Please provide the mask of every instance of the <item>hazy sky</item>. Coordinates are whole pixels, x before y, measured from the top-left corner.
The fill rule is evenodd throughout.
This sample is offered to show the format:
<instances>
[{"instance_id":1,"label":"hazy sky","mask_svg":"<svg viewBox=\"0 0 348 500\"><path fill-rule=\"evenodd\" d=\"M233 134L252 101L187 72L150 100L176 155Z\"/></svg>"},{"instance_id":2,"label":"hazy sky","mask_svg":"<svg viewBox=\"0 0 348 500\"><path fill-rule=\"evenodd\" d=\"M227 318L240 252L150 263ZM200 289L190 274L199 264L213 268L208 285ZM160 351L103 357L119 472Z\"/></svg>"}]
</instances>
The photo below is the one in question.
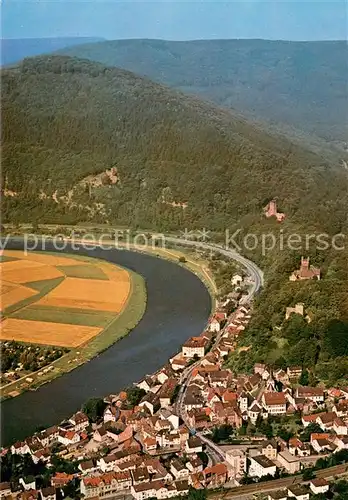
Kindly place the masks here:
<instances>
[{"instance_id":1,"label":"hazy sky","mask_svg":"<svg viewBox=\"0 0 348 500\"><path fill-rule=\"evenodd\" d=\"M2 0L2 38L15 38L65 36L96 36L110 39L133 38L159 38L177 40L212 38L255 38L301 40L347 39L347 4L345 0L321 1L276 0L270 1L223 1L217 0L211 1L201 0L191 1L181 0L177 1L161 0L150 2L142 0L135 1L101 0Z\"/></svg>"}]
</instances>

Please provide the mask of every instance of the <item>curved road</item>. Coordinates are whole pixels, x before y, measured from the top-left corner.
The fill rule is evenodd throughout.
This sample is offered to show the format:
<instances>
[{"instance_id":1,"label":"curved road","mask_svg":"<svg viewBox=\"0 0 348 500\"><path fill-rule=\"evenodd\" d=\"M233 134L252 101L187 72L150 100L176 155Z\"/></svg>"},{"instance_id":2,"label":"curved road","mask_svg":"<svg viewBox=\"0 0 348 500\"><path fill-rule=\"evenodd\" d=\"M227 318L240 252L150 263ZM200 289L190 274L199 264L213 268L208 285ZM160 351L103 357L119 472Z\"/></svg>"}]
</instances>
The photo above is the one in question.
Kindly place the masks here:
<instances>
[{"instance_id":1,"label":"curved road","mask_svg":"<svg viewBox=\"0 0 348 500\"><path fill-rule=\"evenodd\" d=\"M263 271L254 263L248 259L242 256L234 250L226 248L216 245L198 241L193 241L179 238L167 237L166 240L170 242L184 246L189 246L221 253L223 255L240 263L247 271L252 281L252 284L248 294L242 298L241 303L246 304L250 303L255 295L262 288L264 281ZM176 404L176 409L179 415L190 429L184 404L187 387L191 379L193 370L201 363L201 359L184 371L181 377L181 385ZM206 446L211 458L216 462L225 461L225 452L215 443L198 431L196 434ZM218 345L224 332L224 329L219 332L212 348L213 349Z\"/></svg>"},{"instance_id":2,"label":"curved road","mask_svg":"<svg viewBox=\"0 0 348 500\"><path fill-rule=\"evenodd\" d=\"M247 271L247 272L252 279L253 283L248 295L243 298L243 303L247 303L251 301L255 294L260 290L264 283L264 275L262 270L253 262L240 254L235 250L214 244L173 237L166 237L166 241L183 246L195 247L200 249L214 251L240 263Z\"/></svg>"}]
</instances>

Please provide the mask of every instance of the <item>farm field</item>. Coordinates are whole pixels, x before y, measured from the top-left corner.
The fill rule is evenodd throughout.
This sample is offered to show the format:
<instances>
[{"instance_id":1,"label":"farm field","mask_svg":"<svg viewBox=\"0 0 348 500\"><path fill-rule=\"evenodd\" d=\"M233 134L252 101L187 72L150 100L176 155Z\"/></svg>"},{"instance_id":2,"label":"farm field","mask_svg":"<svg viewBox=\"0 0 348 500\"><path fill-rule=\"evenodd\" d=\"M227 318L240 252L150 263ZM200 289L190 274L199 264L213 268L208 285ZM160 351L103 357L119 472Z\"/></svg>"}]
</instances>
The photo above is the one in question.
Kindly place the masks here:
<instances>
[{"instance_id":1,"label":"farm field","mask_svg":"<svg viewBox=\"0 0 348 500\"><path fill-rule=\"evenodd\" d=\"M102 331L102 328L78 325L60 323L26 320L10 318L6 318L2 323L2 330L1 337L5 339L12 339L20 342L58 346L65 347L76 347L88 341Z\"/></svg>"},{"instance_id":2,"label":"farm field","mask_svg":"<svg viewBox=\"0 0 348 500\"><path fill-rule=\"evenodd\" d=\"M46 349L52 353L60 349L64 351L62 356L34 372L20 370L14 381L6 381L6 374L2 373L1 388L2 398L13 397L30 388L35 388L83 364L129 333L142 318L146 307L146 289L144 279L134 272L126 270L108 262L89 257L48 253L30 253L26 256L22 251L0 251L0 295L1 317L0 340L3 346L11 345L6 341L16 341L22 347L33 345L35 349ZM9 273L14 277L14 281L8 281ZM4 281L4 269L8 277ZM40 279L43 275L48 279Z\"/></svg>"},{"instance_id":3,"label":"farm field","mask_svg":"<svg viewBox=\"0 0 348 500\"><path fill-rule=\"evenodd\" d=\"M38 253L27 253L18 251L4 250L0 264L1 284L1 306L2 318L0 340L13 340L22 342L73 348L83 345L97 335L122 312L131 292L130 273L113 265L78 259L57 255Z\"/></svg>"}]
</instances>

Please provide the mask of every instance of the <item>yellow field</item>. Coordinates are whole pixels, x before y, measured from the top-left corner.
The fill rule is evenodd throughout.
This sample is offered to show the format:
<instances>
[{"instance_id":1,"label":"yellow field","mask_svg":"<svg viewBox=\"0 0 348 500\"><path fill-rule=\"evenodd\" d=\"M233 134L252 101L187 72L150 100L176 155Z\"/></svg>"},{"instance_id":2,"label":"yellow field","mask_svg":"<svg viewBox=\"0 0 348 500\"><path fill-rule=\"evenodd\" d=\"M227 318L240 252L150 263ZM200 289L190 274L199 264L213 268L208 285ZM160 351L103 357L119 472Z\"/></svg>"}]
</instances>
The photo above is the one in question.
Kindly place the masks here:
<instances>
[{"instance_id":1,"label":"yellow field","mask_svg":"<svg viewBox=\"0 0 348 500\"><path fill-rule=\"evenodd\" d=\"M17 261L0 264L0 272L3 278L4 279L11 282L20 284L33 282L54 279L54 278L63 277L64 275L61 271L56 268L52 266L41 265L39 264L35 267L27 267L19 269L3 270L1 266L3 265L16 263ZM19 265L22 261L18 261Z\"/></svg>"},{"instance_id":2,"label":"yellow field","mask_svg":"<svg viewBox=\"0 0 348 500\"><path fill-rule=\"evenodd\" d=\"M103 271L108 277L109 279L118 283L124 282L129 283L129 277L127 272L123 269L118 269L117 267L102 263L100 267Z\"/></svg>"},{"instance_id":3,"label":"yellow field","mask_svg":"<svg viewBox=\"0 0 348 500\"><path fill-rule=\"evenodd\" d=\"M16 250L5 250L3 254L9 257L21 258L19 254L23 255L23 258L27 261L36 262L40 264L44 264L52 266L60 266L60 265L64 266L81 264L82 261L68 257L64 257L46 254L42 253L38 254L32 253L27 253L24 257L24 252L20 252ZM7 262L12 264L16 261Z\"/></svg>"},{"instance_id":4,"label":"yellow field","mask_svg":"<svg viewBox=\"0 0 348 500\"><path fill-rule=\"evenodd\" d=\"M30 253L26 255L20 251L10 251L4 250L2 255L18 259L0 263L1 282L0 309L5 315L1 325L0 339L70 347L77 347L101 332L103 328L88 324L91 322L79 318L78 324L71 324L65 323L65 315L62 323L58 323L40 320L36 313L32 315L33 319L20 319L23 310L28 309L33 305L55 309L61 313L66 310L67 319L69 310L73 309L81 312L112 313L116 315L122 311L129 297L131 286L128 272L113 265L94 261L86 261L69 257L50 255L42 253ZM100 268L98 272L91 279L91 270L93 268ZM11 318L14 308L5 310L16 305L16 318ZM30 283L38 283L38 290L31 287ZM74 275L78 266L78 277L70 277L69 274ZM59 276L63 281L53 281ZM62 266L60 270L55 266ZM43 288L39 283L43 282Z\"/></svg>"},{"instance_id":5,"label":"yellow field","mask_svg":"<svg viewBox=\"0 0 348 500\"><path fill-rule=\"evenodd\" d=\"M40 300L37 305L77 308L78 309L90 309L103 311L120 312L126 302L130 288L130 281L119 283L112 281L98 280L75 278L66 278L65 280Z\"/></svg>"},{"instance_id":6,"label":"yellow field","mask_svg":"<svg viewBox=\"0 0 348 500\"><path fill-rule=\"evenodd\" d=\"M10 340L15 339L16 341L40 344L52 345L64 347L76 347L88 341L102 331L102 328L66 324L35 321L31 321L8 318L3 321L0 336L1 340Z\"/></svg>"},{"instance_id":7,"label":"yellow field","mask_svg":"<svg viewBox=\"0 0 348 500\"><path fill-rule=\"evenodd\" d=\"M37 294L37 291L27 287L20 286L11 289L6 292L1 294L1 311L21 301Z\"/></svg>"},{"instance_id":8,"label":"yellow field","mask_svg":"<svg viewBox=\"0 0 348 500\"><path fill-rule=\"evenodd\" d=\"M14 287L15 289L17 285L5 281L1 281L1 285L0 292L1 295L6 293L13 289Z\"/></svg>"}]
</instances>

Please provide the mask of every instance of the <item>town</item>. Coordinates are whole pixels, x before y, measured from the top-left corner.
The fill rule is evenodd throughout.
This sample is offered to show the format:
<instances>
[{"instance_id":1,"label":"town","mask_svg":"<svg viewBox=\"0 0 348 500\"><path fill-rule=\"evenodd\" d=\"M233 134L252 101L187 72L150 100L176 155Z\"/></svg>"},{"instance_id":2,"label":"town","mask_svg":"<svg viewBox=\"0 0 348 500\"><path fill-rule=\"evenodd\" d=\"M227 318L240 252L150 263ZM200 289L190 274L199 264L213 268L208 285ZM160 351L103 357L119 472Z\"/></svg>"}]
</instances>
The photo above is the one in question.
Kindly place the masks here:
<instances>
[{"instance_id":1,"label":"town","mask_svg":"<svg viewBox=\"0 0 348 500\"><path fill-rule=\"evenodd\" d=\"M225 363L227 356L237 348L237 340L251 319L251 307L243 294L235 301L232 313L229 301L218 304L201 336L189 338L182 346L181 351L171 358L165 366L128 389L101 399L91 400L79 411L58 425L36 433L22 442L17 442L1 452L3 466L8 462L15 463L19 472L15 482L3 482L0 486L0 498L7 498L52 500L66 496L73 498L132 498L136 500L187 497L194 490L203 491L263 483L301 473L307 484L290 484L281 490L271 491L267 497L271 500L291 498L303 500L329 492L330 484L324 477L315 477L314 470L336 467L335 474L339 476L348 457L348 388L309 387L307 374L299 365L282 369L256 363L251 374L234 373ZM303 304L297 304L283 312L287 319L292 314L304 315ZM34 475L25 473L31 466L33 470L44 470L42 481L36 481ZM236 275L231 278L237 289L243 282L244 276Z\"/></svg>"}]
</instances>

